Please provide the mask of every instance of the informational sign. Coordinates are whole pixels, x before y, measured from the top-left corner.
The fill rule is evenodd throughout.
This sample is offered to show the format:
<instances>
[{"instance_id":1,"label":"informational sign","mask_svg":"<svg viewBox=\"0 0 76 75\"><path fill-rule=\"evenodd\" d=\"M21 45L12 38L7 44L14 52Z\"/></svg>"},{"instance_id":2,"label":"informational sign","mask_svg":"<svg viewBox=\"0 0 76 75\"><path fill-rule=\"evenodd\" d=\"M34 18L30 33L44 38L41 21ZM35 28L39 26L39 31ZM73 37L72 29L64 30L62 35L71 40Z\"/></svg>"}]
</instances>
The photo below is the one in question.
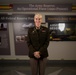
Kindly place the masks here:
<instances>
[{"instance_id":1,"label":"informational sign","mask_svg":"<svg viewBox=\"0 0 76 75\"><path fill-rule=\"evenodd\" d=\"M74 12L72 11L76 12L76 4L68 4L70 3L66 4L68 3L62 4L57 3L59 4L54 3L56 4L44 3L27 3L23 4L25 3L21 4L23 3L19 4L20 3L16 4L18 3L14 4L9 4L5 5L7 4L2 4L0 5L0 9L1 11L5 11L8 10L10 12L14 12L12 11L17 12Z\"/></svg>"},{"instance_id":2,"label":"informational sign","mask_svg":"<svg viewBox=\"0 0 76 75\"><path fill-rule=\"evenodd\" d=\"M65 11L63 12L67 11L71 11L72 9L72 5L70 4L36 4L38 3L32 4L33 3L29 4L13 4L13 10L16 11L22 11L20 12L26 11L24 12L28 11L31 12L29 11L33 11L37 12L35 11L40 12L45 12L43 11L48 12L53 12L51 11L55 12L60 11L58 12Z\"/></svg>"},{"instance_id":3,"label":"informational sign","mask_svg":"<svg viewBox=\"0 0 76 75\"><path fill-rule=\"evenodd\" d=\"M8 23L0 23L0 55L10 55L10 50L9 39L9 35L8 32L9 34L8 29Z\"/></svg>"},{"instance_id":4,"label":"informational sign","mask_svg":"<svg viewBox=\"0 0 76 75\"><path fill-rule=\"evenodd\" d=\"M46 22L76 22L76 15L45 15L45 18Z\"/></svg>"},{"instance_id":5,"label":"informational sign","mask_svg":"<svg viewBox=\"0 0 76 75\"><path fill-rule=\"evenodd\" d=\"M0 14L0 22L18 22L16 23L21 22L29 21L33 22L33 15L29 14L29 17L28 14Z\"/></svg>"}]
</instances>

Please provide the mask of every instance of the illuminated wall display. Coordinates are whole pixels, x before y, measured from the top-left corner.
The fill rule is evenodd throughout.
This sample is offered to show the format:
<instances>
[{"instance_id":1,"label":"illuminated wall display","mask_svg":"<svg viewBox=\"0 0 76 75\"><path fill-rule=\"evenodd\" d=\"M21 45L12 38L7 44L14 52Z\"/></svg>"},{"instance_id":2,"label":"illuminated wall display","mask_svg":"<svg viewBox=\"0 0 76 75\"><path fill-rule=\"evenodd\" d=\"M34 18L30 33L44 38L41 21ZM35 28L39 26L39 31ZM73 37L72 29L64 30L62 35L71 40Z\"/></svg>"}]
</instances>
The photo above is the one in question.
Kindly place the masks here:
<instances>
[{"instance_id":1,"label":"illuminated wall display","mask_svg":"<svg viewBox=\"0 0 76 75\"><path fill-rule=\"evenodd\" d=\"M45 16L46 20L47 24L48 22L48 26L50 30L50 40L53 41L76 41L76 16L65 16L61 15L61 16L56 15L58 16L53 15L55 16L51 15L53 16L47 15Z\"/></svg>"}]
</instances>

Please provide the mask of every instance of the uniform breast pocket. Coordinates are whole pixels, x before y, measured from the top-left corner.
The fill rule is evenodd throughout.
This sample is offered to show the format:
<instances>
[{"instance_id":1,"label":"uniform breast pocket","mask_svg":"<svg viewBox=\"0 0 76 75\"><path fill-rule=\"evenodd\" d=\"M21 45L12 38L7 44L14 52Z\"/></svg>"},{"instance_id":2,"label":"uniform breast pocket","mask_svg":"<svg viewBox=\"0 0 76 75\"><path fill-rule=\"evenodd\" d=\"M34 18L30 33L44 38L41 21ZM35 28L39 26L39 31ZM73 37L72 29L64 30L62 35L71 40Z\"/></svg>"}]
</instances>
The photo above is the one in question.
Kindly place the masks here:
<instances>
[{"instance_id":1,"label":"uniform breast pocket","mask_svg":"<svg viewBox=\"0 0 76 75\"><path fill-rule=\"evenodd\" d=\"M30 37L31 35L31 40L32 40L36 41L37 39L37 35L35 33L31 33Z\"/></svg>"},{"instance_id":2,"label":"uniform breast pocket","mask_svg":"<svg viewBox=\"0 0 76 75\"><path fill-rule=\"evenodd\" d=\"M42 32L40 36L41 40L45 40L46 36L46 32Z\"/></svg>"}]
</instances>

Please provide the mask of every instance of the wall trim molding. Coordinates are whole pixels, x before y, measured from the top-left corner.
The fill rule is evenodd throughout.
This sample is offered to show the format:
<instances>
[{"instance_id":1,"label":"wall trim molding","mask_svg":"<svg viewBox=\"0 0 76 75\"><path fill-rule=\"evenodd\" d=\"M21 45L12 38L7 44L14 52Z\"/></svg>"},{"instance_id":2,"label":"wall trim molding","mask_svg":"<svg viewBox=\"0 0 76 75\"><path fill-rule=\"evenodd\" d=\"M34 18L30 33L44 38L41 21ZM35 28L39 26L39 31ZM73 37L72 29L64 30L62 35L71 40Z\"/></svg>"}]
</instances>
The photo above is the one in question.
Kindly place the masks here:
<instances>
[{"instance_id":1,"label":"wall trim molding","mask_svg":"<svg viewBox=\"0 0 76 75\"><path fill-rule=\"evenodd\" d=\"M48 60L47 62L47 66L76 66L76 60ZM7 66L13 65L17 65L15 66L19 65L17 66L24 65L29 66L30 64L29 60L0 60L0 65L9 65Z\"/></svg>"}]
</instances>

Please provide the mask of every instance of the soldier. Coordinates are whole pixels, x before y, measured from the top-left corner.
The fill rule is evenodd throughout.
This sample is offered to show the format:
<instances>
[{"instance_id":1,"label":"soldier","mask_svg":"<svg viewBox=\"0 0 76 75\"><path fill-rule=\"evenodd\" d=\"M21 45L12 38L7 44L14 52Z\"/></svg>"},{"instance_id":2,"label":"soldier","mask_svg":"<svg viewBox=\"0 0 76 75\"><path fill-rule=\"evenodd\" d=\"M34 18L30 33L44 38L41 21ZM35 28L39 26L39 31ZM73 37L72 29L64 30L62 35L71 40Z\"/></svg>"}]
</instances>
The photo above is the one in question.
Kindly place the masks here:
<instances>
[{"instance_id":1,"label":"soldier","mask_svg":"<svg viewBox=\"0 0 76 75\"><path fill-rule=\"evenodd\" d=\"M46 61L47 63L48 52L47 47L48 49L50 34L49 33L49 29L41 25L42 21L42 15L40 14L35 14L34 19L34 23L35 21L34 26L35 27L29 28L28 33L27 43L29 48L29 54L31 67L32 71L32 75L37 75L39 72L39 75L44 75L45 71Z\"/></svg>"}]
</instances>

